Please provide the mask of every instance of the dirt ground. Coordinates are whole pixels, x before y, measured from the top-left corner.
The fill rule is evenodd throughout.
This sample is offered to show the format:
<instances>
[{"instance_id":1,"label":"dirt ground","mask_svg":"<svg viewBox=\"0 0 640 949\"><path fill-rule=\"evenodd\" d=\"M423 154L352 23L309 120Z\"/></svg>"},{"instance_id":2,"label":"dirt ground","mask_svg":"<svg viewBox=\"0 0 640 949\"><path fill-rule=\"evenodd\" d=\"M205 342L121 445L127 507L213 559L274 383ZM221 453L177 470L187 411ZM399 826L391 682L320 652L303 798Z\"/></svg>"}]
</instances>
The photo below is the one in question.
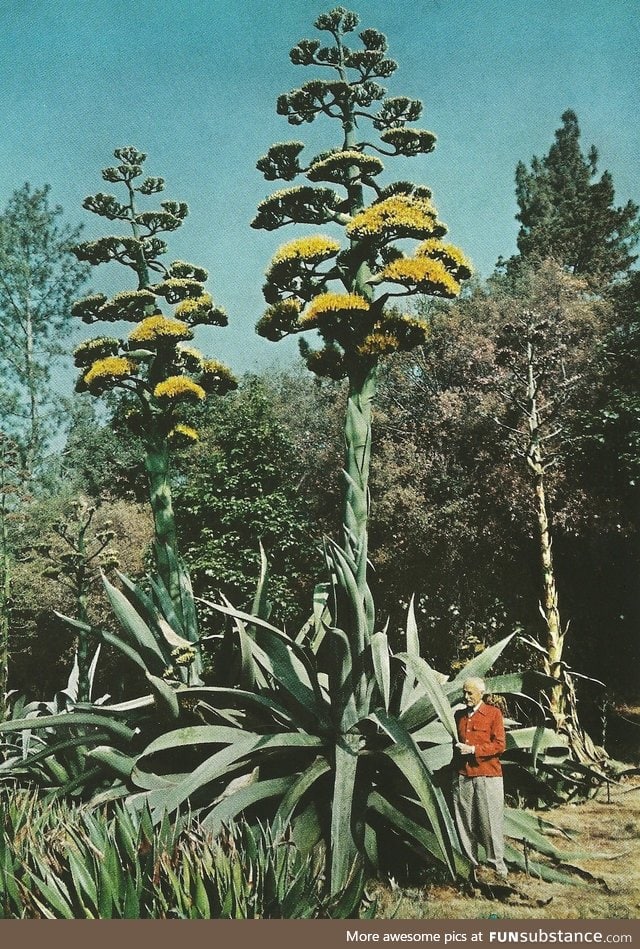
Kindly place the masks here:
<instances>
[{"instance_id":1,"label":"dirt ground","mask_svg":"<svg viewBox=\"0 0 640 949\"><path fill-rule=\"evenodd\" d=\"M585 872L585 877L574 874L575 885L545 882L520 872L512 873L509 878L516 892L496 893L493 899L488 891L468 895L453 886L431 885L419 889L377 888L373 894L378 900L378 916L382 918L413 919L454 919L487 918L524 919L640 919L640 775L631 773L610 789L609 799L605 788L599 790L596 797L581 803L562 805L552 811L538 812L542 817L573 835L572 842L560 836L553 838L554 846L566 853L579 849L590 854L588 859L571 859L571 865Z\"/></svg>"}]
</instances>

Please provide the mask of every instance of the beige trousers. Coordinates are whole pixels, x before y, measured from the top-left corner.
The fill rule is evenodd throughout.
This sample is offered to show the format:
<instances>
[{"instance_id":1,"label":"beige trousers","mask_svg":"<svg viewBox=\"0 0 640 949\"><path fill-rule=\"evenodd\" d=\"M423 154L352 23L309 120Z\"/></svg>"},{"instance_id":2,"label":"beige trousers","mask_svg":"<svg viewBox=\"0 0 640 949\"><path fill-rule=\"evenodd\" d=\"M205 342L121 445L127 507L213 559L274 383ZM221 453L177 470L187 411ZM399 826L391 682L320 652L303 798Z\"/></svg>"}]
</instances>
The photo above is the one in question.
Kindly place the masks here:
<instances>
[{"instance_id":1,"label":"beige trousers","mask_svg":"<svg viewBox=\"0 0 640 949\"><path fill-rule=\"evenodd\" d=\"M487 863L502 875L506 875L507 869L504 860L504 802L503 779L499 777L477 777L471 778L458 774L454 777L453 794L455 820L463 852L476 867L479 863L478 854L478 844L482 845L486 853Z\"/></svg>"}]
</instances>

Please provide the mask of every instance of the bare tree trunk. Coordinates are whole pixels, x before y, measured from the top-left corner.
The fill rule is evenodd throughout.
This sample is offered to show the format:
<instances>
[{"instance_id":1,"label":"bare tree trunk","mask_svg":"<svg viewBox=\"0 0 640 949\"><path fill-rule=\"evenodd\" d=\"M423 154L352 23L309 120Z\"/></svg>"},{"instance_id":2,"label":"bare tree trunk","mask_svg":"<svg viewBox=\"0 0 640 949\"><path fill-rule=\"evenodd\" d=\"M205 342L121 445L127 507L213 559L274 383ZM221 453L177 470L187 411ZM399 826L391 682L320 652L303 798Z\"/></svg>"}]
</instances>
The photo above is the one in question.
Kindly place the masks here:
<instances>
[{"instance_id":1,"label":"bare tree trunk","mask_svg":"<svg viewBox=\"0 0 640 949\"><path fill-rule=\"evenodd\" d=\"M535 473L535 508L538 527L538 534L542 580L542 591L541 608L547 628L546 644L546 655L543 660L545 673L558 680L558 685L552 689L550 701L550 710L555 720L558 730L563 728L565 715L565 704L562 683L562 657L565 633L562 628L558 602L558 594L553 565L552 546L542 465L537 465Z\"/></svg>"}]
</instances>

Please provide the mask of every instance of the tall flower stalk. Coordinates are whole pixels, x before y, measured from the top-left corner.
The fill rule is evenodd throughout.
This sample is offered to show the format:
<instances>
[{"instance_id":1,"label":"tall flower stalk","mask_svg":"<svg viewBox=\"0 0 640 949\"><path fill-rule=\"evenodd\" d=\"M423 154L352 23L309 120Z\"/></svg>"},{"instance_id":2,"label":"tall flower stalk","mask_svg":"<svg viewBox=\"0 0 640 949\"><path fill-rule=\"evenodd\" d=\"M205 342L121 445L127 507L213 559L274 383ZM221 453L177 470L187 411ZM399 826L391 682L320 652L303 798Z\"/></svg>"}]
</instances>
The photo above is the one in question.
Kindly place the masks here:
<instances>
[{"instance_id":1,"label":"tall flower stalk","mask_svg":"<svg viewBox=\"0 0 640 949\"><path fill-rule=\"evenodd\" d=\"M429 328L424 320L398 311L397 300L419 294L448 298L458 295L462 281L470 276L470 267L459 249L442 241L447 229L437 216L429 189L403 180L381 185L383 158L409 157L432 152L436 138L431 132L409 126L420 118L422 103L405 97L388 98L378 80L392 76L397 64L386 56L387 40L378 30L366 29L359 34L360 48L351 48L345 40L358 27L358 15L340 6L316 19L315 28L331 38L327 47L314 39L302 39L289 53L292 63L328 72L327 79L313 79L279 98L276 110L296 127L324 115L339 124L342 133L333 148L304 160L302 141L275 143L257 164L267 180L305 181L276 192L261 203L252 227L273 230L289 225L330 225L332 234L299 237L281 246L268 267L264 296L269 305L256 330L274 342L289 334L315 330L323 345L314 349L304 338L299 345L308 366L316 375L348 380L348 398L345 421L345 455L342 552L355 577L360 605L366 616L366 639L374 634L374 609L367 583L367 533L372 412L379 361L387 355L424 344Z\"/></svg>"},{"instance_id":2,"label":"tall flower stalk","mask_svg":"<svg viewBox=\"0 0 640 949\"><path fill-rule=\"evenodd\" d=\"M154 550L158 572L186 638L193 642L198 637L193 610L187 608L188 576L179 557L170 481L171 446L197 441L199 433L187 423L190 407L201 402L210 393L223 394L238 385L228 368L218 361L206 358L190 344L198 325L225 326L228 320L223 310L216 306L204 286L208 276L205 269L179 260L166 266L161 260L168 246L159 235L179 229L189 210L184 202L161 201L158 209L140 210L140 200L164 190L164 179L144 176L143 165L147 155L129 146L113 152L119 164L102 170L103 179L124 189L124 201L102 192L86 198L83 206L97 215L120 223L126 233L81 243L73 250L78 258L94 265L116 262L132 270L137 285L110 298L100 292L76 302L71 311L85 323L127 321L135 324L126 338L101 336L82 343L75 351L75 361L81 372L76 388L97 395L116 389L130 397L128 420L143 442L155 536ZM162 312L169 306L174 307L171 315Z\"/></svg>"}]
</instances>

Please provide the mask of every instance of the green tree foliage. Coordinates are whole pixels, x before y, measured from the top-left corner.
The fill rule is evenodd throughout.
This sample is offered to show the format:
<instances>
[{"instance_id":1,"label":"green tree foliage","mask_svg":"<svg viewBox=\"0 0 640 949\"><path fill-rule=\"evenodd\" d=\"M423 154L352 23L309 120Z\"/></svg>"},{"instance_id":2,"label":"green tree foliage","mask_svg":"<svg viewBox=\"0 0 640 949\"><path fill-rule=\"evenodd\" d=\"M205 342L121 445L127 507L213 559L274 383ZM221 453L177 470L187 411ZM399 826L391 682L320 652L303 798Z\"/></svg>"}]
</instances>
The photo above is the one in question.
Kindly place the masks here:
<instances>
[{"instance_id":1,"label":"green tree foliage","mask_svg":"<svg viewBox=\"0 0 640 949\"><path fill-rule=\"evenodd\" d=\"M72 403L65 445L59 459L59 481L95 500L105 497L148 503L148 481L145 469L144 444L140 436L132 430L127 417L130 406L115 394L105 394L105 400L109 400L109 411L105 413L100 412L96 402L85 394L78 395Z\"/></svg>"},{"instance_id":2,"label":"green tree foliage","mask_svg":"<svg viewBox=\"0 0 640 949\"><path fill-rule=\"evenodd\" d=\"M73 598L75 615L84 624L89 624L89 597L91 586L97 579L97 569L106 571L113 569L119 562L114 550L108 546L116 536L110 521L104 522L102 529L95 530L93 524L97 509L96 505L88 503L85 498L78 498L70 507L69 513L54 524L53 531L62 543L62 549L53 556L48 552L51 563L44 574L61 582L70 592ZM82 632L77 637L76 655L78 670L77 698L79 702L88 702L90 698L90 646L87 635Z\"/></svg>"},{"instance_id":3,"label":"green tree foliage","mask_svg":"<svg viewBox=\"0 0 640 949\"><path fill-rule=\"evenodd\" d=\"M459 667L481 643L487 645L504 632L524 624L528 617L527 599L535 603L536 590L529 571L517 571L531 553L526 525L523 531L522 501L526 479L510 464L506 433L493 422L500 400L481 382L492 374L494 303L481 290L444 311L429 306L422 311L430 326L428 343L414 352L391 359L381 376L376 417L377 449L372 468L371 557L374 566L372 585L378 599L386 605L392 617L391 631L400 626L399 612L414 593L426 655L440 668Z\"/></svg>"},{"instance_id":4,"label":"green tree foliage","mask_svg":"<svg viewBox=\"0 0 640 949\"><path fill-rule=\"evenodd\" d=\"M516 216L521 225L518 237L519 256L510 260L512 267L520 261L538 262L553 257L575 275L586 277L597 287L606 286L614 277L627 271L636 258L631 252L639 235L638 207L632 200L619 207L614 205L614 189L612 177L606 170L598 179L598 153L593 145L585 157L581 149L579 121L573 111L567 110L562 117L562 126L555 132L555 141L544 158L533 157L530 169L522 161L516 168L516 196L520 212Z\"/></svg>"},{"instance_id":5,"label":"green tree foliage","mask_svg":"<svg viewBox=\"0 0 640 949\"><path fill-rule=\"evenodd\" d=\"M303 362L299 361L283 372L263 372L260 377L260 385L268 395L272 411L291 440L302 468L297 485L297 493L303 498L307 515L314 524L319 535L337 536L341 528L341 487L334 475L344 464L344 420L348 395L341 382L326 377L310 376ZM295 404L295 412L290 411Z\"/></svg>"},{"instance_id":6,"label":"green tree foliage","mask_svg":"<svg viewBox=\"0 0 640 949\"><path fill-rule=\"evenodd\" d=\"M638 566L640 562L640 399L637 369L640 357L640 280L637 270L632 272L610 291L611 310L606 331L598 340L583 378L579 403L572 423L575 451L567 461L569 478L583 492L578 536L567 538L570 547L566 554L576 562L581 582L572 598L572 612L576 623L590 632L584 645L589 666L624 694L634 696L636 687L634 673L640 659L637 633L640 623L640 603L636 591ZM607 648L603 648L602 631L607 629ZM587 576L595 577L596 581L587 582Z\"/></svg>"},{"instance_id":7,"label":"green tree foliage","mask_svg":"<svg viewBox=\"0 0 640 949\"><path fill-rule=\"evenodd\" d=\"M390 361L381 375L376 420L377 448L372 467L371 558L374 568L371 581L377 600L391 605L391 634L401 625L396 612L416 592L416 610L428 657L441 669L464 660L472 650L517 627L542 642L544 632L538 607L541 595L536 521L530 469L525 463L525 427L513 432L525 417L500 383L507 367L497 365L497 346L503 327L536 304L553 302L552 283L559 277L563 286L568 278L547 264L546 288L538 279L520 282L519 294L506 294L494 281L448 307L448 312L424 311L431 328L426 346ZM545 472L554 566L564 623L571 621L563 655L571 668L606 681L614 695L635 696L638 608L635 579L638 561L637 486L633 485L634 434L638 429L633 400L634 385L633 306L625 315L591 296L573 296L565 286L563 320L538 340L559 358L542 387L559 405L544 404L544 415L553 410L562 430L542 444L553 464ZM600 719L587 697L600 699L602 691L579 679L584 719L594 737L600 736ZM558 427L546 424L547 435Z\"/></svg>"},{"instance_id":8,"label":"green tree foliage","mask_svg":"<svg viewBox=\"0 0 640 949\"><path fill-rule=\"evenodd\" d=\"M137 286L109 298L104 294L94 294L75 303L72 312L85 323L126 321L136 323L127 338L99 337L86 341L75 350L76 365L82 370L77 389L97 395L119 388L131 396L130 424L136 429L144 444L146 469L155 530L155 555L159 573L179 614L182 610L181 577L169 473L171 443L196 442L199 434L185 422L190 407L204 400L208 393L223 394L236 386L235 378L219 360L207 359L189 344L198 325L225 326L228 319L203 286L208 276L205 269L179 260L167 266L161 260L168 246L159 235L177 230L189 212L186 203L164 200L157 209L140 210L139 202L164 190L164 180L144 175L145 154L129 146L113 152L120 164L102 170L103 179L124 189L124 203L111 194L100 193L86 198L84 208L108 220L120 222L126 233L83 242L74 249L78 259L95 265L116 262L133 271ZM162 313L161 306L175 306L173 318ZM187 633L195 642L198 633L194 628Z\"/></svg>"},{"instance_id":9,"label":"green tree foliage","mask_svg":"<svg viewBox=\"0 0 640 949\"><path fill-rule=\"evenodd\" d=\"M79 238L80 230L61 223L62 209L50 203L50 187L35 189L26 184L12 194L0 217L0 406L5 432L13 437L20 450L22 466L31 474L41 461L56 422L61 400L51 385L58 359L65 351L62 341L68 339L70 328L69 310L88 273L87 264L76 260L70 250Z\"/></svg>"},{"instance_id":10,"label":"green tree foliage","mask_svg":"<svg viewBox=\"0 0 640 949\"><path fill-rule=\"evenodd\" d=\"M0 721L7 713L9 675L11 612L12 570L14 557L10 537L10 522L20 508L24 497L25 472L21 468L18 447L0 430Z\"/></svg>"},{"instance_id":11,"label":"green tree foliage","mask_svg":"<svg viewBox=\"0 0 640 949\"><path fill-rule=\"evenodd\" d=\"M593 452L595 464L591 466L592 474L602 473L614 488L615 496L625 499L630 510L634 510L640 481L640 387L637 370L640 353L640 273L632 270L624 280L614 286L609 295L612 306L611 326L601 343L589 379L594 391L594 411L582 416L586 434L581 446L585 452Z\"/></svg>"},{"instance_id":12,"label":"green tree foliage","mask_svg":"<svg viewBox=\"0 0 640 949\"><path fill-rule=\"evenodd\" d=\"M78 592L82 592L90 624L113 626L98 574L99 563L95 561L87 564L60 534L63 524L74 525L71 540L79 527L73 513L79 496L73 490L68 493L35 499L21 511L20 516L11 520L9 540L13 554L11 614L11 688L31 698L47 699L64 685L76 650L76 632L55 616L56 610L71 616L78 613ZM84 539L91 554L97 548L96 535L114 532L110 547L117 553L119 567L138 578L144 573L153 538L153 528L147 506L117 499L104 499L98 506ZM96 688L120 696L131 684L130 670L111 651L103 650L98 670ZM77 569L81 572L80 590L72 575Z\"/></svg>"},{"instance_id":13,"label":"green tree foliage","mask_svg":"<svg viewBox=\"0 0 640 949\"><path fill-rule=\"evenodd\" d=\"M294 440L277 416L274 405L274 386L250 377L233 398L217 400L204 408L198 422L201 438L199 444L181 459L176 475L176 515L180 542L191 572L195 592L212 600L222 593L234 603L251 603L260 566L258 546L262 544L269 559L269 595L275 616L282 622L293 618L303 620L312 588L312 565L318 566L320 541L300 492L309 459L297 452Z\"/></svg>"}]
</instances>

